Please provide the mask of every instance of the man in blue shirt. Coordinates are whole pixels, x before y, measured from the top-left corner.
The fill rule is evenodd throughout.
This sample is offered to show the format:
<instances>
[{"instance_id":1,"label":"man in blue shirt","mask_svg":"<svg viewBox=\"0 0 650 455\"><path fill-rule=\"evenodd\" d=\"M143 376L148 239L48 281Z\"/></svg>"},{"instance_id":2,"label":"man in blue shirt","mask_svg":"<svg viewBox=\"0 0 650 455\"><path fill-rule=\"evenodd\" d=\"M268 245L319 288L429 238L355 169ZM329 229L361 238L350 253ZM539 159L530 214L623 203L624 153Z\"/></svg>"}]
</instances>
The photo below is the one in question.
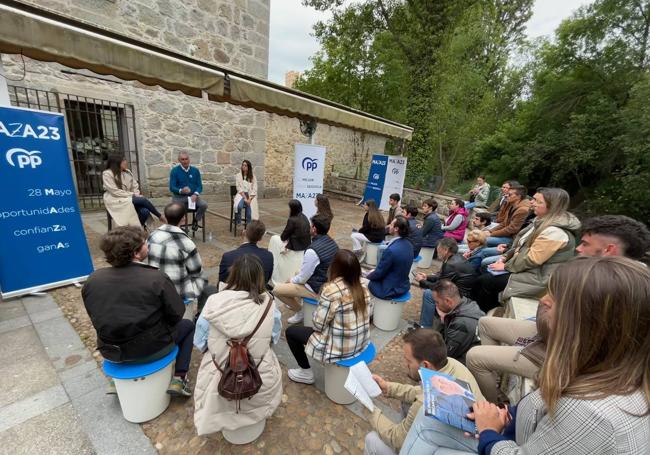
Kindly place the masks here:
<instances>
[{"instance_id":1,"label":"man in blue shirt","mask_svg":"<svg viewBox=\"0 0 650 455\"><path fill-rule=\"evenodd\" d=\"M190 198L196 206L196 216L192 228L195 232L198 228L198 222L203 218L208 206L207 202L200 198L202 190L202 184L200 171L197 168L190 165L190 158L187 152L181 152L178 157L179 165L175 166L170 173L170 178L169 187L172 194L173 202L181 203L188 209L188 198Z\"/></svg>"}]
</instances>

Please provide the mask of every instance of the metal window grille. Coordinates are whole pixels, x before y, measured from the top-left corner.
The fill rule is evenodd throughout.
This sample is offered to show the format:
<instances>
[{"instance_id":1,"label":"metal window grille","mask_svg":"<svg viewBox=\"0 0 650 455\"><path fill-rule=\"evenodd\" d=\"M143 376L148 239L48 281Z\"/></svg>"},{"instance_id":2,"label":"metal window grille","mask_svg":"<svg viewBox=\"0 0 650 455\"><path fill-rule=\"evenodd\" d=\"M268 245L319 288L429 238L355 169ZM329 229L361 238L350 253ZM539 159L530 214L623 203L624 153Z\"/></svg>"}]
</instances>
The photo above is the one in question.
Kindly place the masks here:
<instances>
[{"instance_id":1,"label":"metal window grille","mask_svg":"<svg viewBox=\"0 0 650 455\"><path fill-rule=\"evenodd\" d=\"M119 154L125 156L131 170L140 183L140 170L136 138L134 106L117 102L9 85L10 102L13 106L61 113L65 115L66 131L69 157L76 185L80 208L88 210L103 208L103 188L101 174L104 169L109 154Z\"/></svg>"}]
</instances>

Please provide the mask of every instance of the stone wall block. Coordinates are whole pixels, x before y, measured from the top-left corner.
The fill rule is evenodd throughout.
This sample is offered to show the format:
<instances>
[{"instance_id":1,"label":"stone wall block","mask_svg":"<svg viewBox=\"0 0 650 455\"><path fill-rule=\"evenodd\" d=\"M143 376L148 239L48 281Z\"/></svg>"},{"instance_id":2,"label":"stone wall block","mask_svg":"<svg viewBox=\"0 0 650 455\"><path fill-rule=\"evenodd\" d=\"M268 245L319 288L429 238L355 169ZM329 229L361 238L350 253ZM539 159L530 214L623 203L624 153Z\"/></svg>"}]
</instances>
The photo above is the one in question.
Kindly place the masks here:
<instances>
[{"instance_id":1,"label":"stone wall block","mask_svg":"<svg viewBox=\"0 0 650 455\"><path fill-rule=\"evenodd\" d=\"M152 100L148 105L148 108L154 112L160 114L168 115L172 115L176 114L177 110L177 106L170 102L159 98Z\"/></svg>"},{"instance_id":2,"label":"stone wall block","mask_svg":"<svg viewBox=\"0 0 650 455\"><path fill-rule=\"evenodd\" d=\"M230 153L223 151L218 151L217 154L217 163L220 164L230 164L231 160L230 159Z\"/></svg>"}]
</instances>

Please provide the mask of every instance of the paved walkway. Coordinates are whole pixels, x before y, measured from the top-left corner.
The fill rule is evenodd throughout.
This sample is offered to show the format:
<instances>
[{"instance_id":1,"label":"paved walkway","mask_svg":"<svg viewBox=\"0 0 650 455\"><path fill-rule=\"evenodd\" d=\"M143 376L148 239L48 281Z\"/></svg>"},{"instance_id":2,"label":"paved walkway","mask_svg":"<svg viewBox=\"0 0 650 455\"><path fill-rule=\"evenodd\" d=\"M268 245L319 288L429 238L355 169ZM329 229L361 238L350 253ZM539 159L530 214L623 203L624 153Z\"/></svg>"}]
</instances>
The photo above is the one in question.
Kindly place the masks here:
<instances>
[{"instance_id":1,"label":"paved walkway","mask_svg":"<svg viewBox=\"0 0 650 455\"><path fill-rule=\"evenodd\" d=\"M106 380L92 356L50 295L45 295L0 302L0 374L3 382L0 391L0 454L151 454L156 452L139 425L129 423L123 419L117 400L105 394Z\"/></svg>"}]
</instances>

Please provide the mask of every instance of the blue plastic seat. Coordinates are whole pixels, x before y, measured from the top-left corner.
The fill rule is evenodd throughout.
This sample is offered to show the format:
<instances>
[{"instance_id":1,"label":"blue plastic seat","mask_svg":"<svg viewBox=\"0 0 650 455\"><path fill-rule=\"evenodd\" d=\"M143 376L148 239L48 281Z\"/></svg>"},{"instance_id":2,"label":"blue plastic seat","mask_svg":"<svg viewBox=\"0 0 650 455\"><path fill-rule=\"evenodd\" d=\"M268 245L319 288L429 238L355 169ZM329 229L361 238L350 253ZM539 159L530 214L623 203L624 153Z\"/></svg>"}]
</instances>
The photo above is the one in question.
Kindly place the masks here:
<instances>
[{"instance_id":1,"label":"blue plastic seat","mask_svg":"<svg viewBox=\"0 0 650 455\"><path fill-rule=\"evenodd\" d=\"M318 300L310 298L304 297L302 299L304 303L306 303L312 305L318 305Z\"/></svg>"},{"instance_id":2,"label":"blue plastic seat","mask_svg":"<svg viewBox=\"0 0 650 455\"><path fill-rule=\"evenodd\" d=\"M407 291L406 293L400 296L393 298L390 299L391 302L406 302L410 301L411 297L410 291Z\"/></svg>"},{"instance_id":3,"label":"blue plastic seat","mask_svg":"<svg viewBox=\"0 0 650 455\"><path fill-rule=\"evenodd\" d=\"M105 359L103 362L103 369L106 375L115 379L131 379L145 377L157 372L157 371L161 370L175 360L178 353L178 346L174 346L173 350L165 356L152 362L146 363L116 363Z\"/></svg>"},{"instance_id":4,"label":"blue plastic seat","mask_svg":"<svg viewBox=\"0 0 650 455\"><path fill-rule=\"evenodd\" d=\"M368 364L373 361L376 355L376 349L373 343L369 342L367 347L360 353L355 357L346 359L336 362L336 366L337 365L345 367L350 367L362 361Z\"/></svg>"}]
</instances>

